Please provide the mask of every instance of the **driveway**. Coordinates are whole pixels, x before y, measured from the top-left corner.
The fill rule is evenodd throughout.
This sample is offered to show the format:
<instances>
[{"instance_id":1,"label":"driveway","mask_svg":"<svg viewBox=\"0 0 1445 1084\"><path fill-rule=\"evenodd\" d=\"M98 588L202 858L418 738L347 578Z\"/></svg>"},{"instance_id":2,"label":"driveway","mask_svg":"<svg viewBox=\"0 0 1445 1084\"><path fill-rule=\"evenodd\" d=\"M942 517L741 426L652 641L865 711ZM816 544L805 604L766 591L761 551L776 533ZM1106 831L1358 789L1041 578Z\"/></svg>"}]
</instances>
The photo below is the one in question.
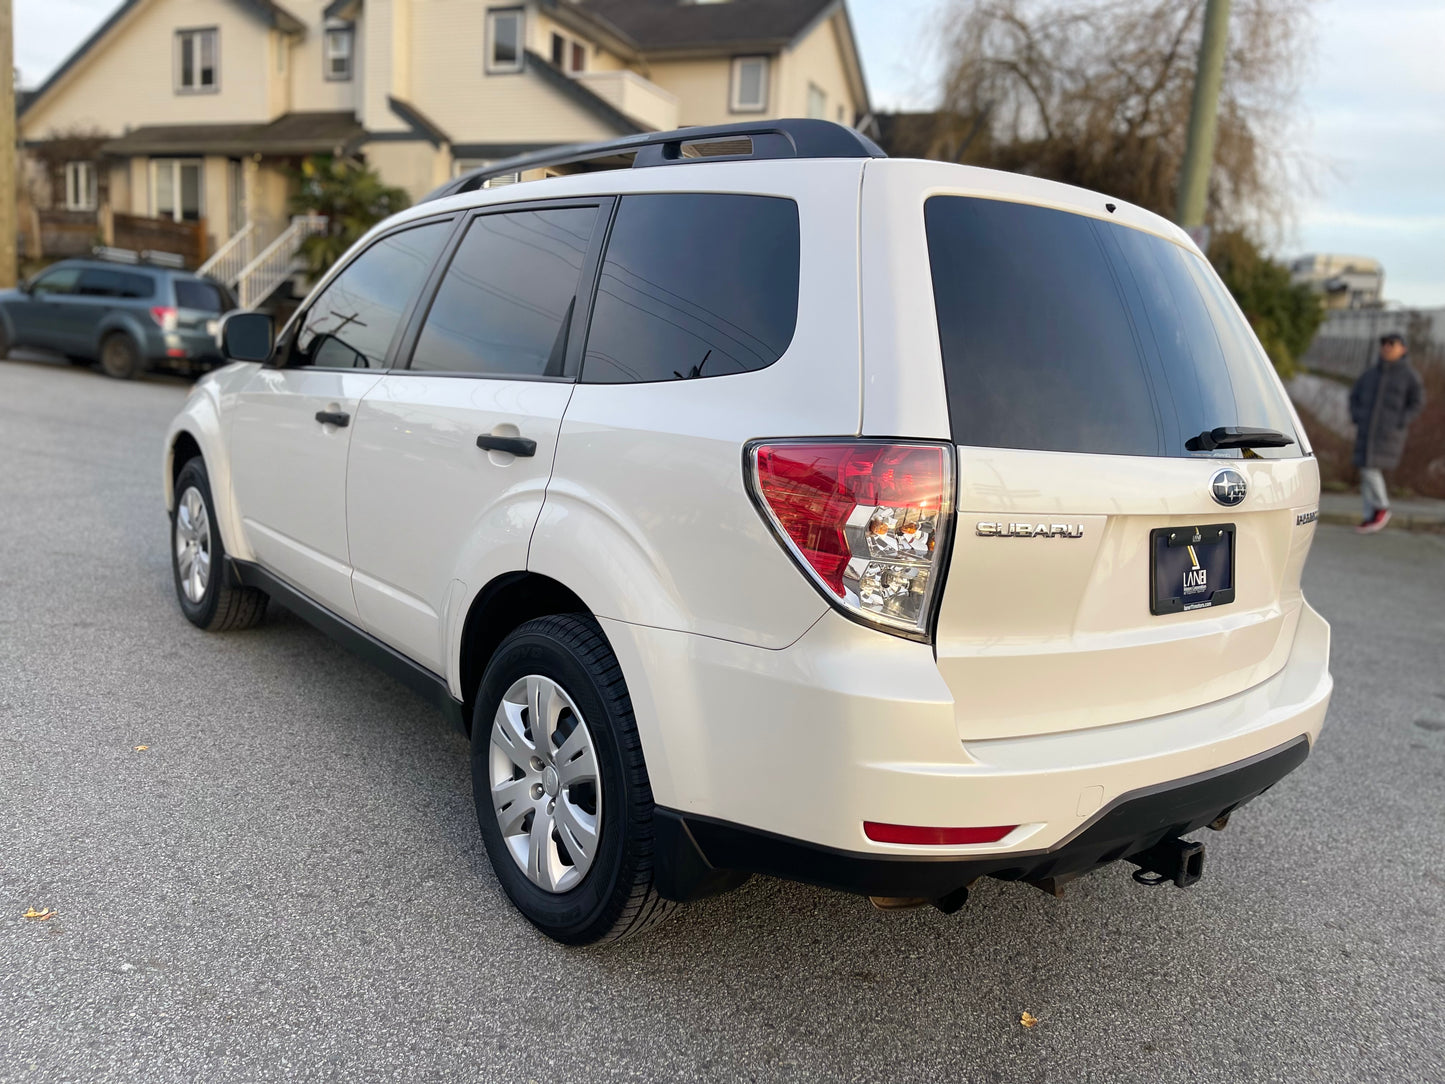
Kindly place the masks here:
<instances>
[{"instance_id":1,"label":"driveway","mask_svg":"<svg viewBox=\"0 0 1445 1084\"><path fill-rule=\"evenodd\" d=\"M1072 884L1058 901L1024 885L982 882L963 913L878 913L863 899L757 877L732 895L692 906L647 937L604 950L567 950L543 939L508 907L486 861L472 811L466 740L421 700L279 609L256 631L208 636L185 623L174 602L159 481L163 427L186 396L180 381L116 382L60 364L0 362L0 1050L0 1080L677 1081L1389 1081L1445 1081L1445 537L1392 532L1367 538L1322 525L1305 581L1311 600L1333 622L1337 693L1325 733L1307 764L1208 840L1208 870L1195 889L1140 888L1121 865Z\"/></svg>"}]
</instances>

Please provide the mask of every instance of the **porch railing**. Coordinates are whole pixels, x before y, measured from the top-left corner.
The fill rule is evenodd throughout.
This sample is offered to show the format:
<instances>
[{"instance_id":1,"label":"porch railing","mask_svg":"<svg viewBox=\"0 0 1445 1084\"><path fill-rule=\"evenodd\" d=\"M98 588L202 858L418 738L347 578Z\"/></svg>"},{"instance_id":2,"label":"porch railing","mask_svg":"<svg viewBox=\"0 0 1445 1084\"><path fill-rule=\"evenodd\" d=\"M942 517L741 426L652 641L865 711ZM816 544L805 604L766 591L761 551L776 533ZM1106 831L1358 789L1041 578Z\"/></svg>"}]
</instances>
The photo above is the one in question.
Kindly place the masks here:
<instances>
[{"instance_id":1,"label":"porch railing","mask_svg":"<svg viewBox=\"0 0 1445 1084\"><path fill-rule=\"evenodd\" d=\"M242 273L255 258L260 230L258 224L249 220L240 230L229 239L208 259L197 269L197 273L214 278L233 290L236 286Z\"/></svg>"},{"instance_id":2,"label":"porch railing","mask_svg":"<svg viewBox=\"0 0 1445 1084\"><path fill-rule=\"evenodd\" d=\"M309 237L324 232L328 221L326 216L316 215L294 216L286 230L242 268L237 277L236 288L241 308L250 309L266 299L295 270L296 258L304 241Z\"/></svg>"}]
</instances>

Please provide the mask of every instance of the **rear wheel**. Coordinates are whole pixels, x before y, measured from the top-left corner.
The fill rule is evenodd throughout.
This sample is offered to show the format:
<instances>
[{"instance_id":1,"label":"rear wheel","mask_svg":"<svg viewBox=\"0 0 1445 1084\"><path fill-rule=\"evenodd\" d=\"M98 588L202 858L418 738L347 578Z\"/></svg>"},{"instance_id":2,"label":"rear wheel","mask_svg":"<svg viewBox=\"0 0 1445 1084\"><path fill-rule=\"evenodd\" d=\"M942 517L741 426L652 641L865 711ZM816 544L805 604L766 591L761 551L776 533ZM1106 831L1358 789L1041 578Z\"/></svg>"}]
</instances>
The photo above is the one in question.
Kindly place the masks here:
<instances>
[{"instance_id":1,"label":"rear wheel","mask_svg":"<svg viewBox=\"0 0 1445 1084\"><path fill-rule=\"evenodd\" d=\"M2 322L0 322L0 361L8 357L12 344L7 330Z\"/></svg>"},{"instance_id":2,"label":"rear wheel","mask_svg":"<svg viewBox=\"0 0 1445 1084\"><path fill-rule=\"evenodd\" d=\"M106 375L118 379L131 379L141 370L141 354L139 348L131 337L123 332L113 332L104 339L101 348L101 366Z\"/></svg>"},{"instance_id":3,"label":"rear wheel","mask_svg":"<svg viewBox=\"0 0 1445 1084\"><path fill-rule=\"evenodd\" d=\"M477 698L472 731L473 788L478 821L494 871L509 898L528 920L554 939L572 946L614 940L645 930L663 920L677 906L659 898L653 886L653 800L630 701L619 666L597 623L590 616L572 613L528 621L508 636L489 663Z\"/></svg>"},{"instance_id":4,"label":"rear wheel","mask_svg":"<svg viewBox=\"0 0 1445 1084\"><path fill-rule=\"evenodd\" d=\"M253 627L264 615L268 599L264 591L232 583L214 511L214 506L204 462L198 456L186 462L178 474L175 487L176 499L171 518L171 548L174 580L179 604L185 617L198 627L210 631L225 631Z\"/></svg>"}]
</instances>

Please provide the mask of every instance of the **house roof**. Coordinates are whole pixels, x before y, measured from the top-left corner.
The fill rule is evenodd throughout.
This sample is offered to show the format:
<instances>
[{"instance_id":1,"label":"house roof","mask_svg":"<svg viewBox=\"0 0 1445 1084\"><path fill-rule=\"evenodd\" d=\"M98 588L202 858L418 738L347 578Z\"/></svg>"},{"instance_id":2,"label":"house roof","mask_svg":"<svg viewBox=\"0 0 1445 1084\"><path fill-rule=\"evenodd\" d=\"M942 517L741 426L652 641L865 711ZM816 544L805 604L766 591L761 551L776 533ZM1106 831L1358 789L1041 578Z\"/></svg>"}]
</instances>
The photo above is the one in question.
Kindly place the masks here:
<instances>
[{"instance_id":1,"label":"house roof","mask_svg":"<svg viewBox=\"0 0 1445 1084\"><path fill-rule=\"evenodd\" d=\"M739 47L786 46L817 20L838 0L731 0L721 3L681 3L677 0L576 0L575 9L610 26L641 51L700 49L724 51Z\"/></svg>"},{"instance_id":2,"label":"house roof","mask_svg":"<svg viewBox=\"0 0 1445 1084\"><path fill-rule=\"evenodd\" d=\"M258 153L265 155L282 156L328 153L364 137L364 130L351 112L289 113L267 124L216 124L143 126L101 145L101 153L118 156L184 154L209 154L241 156Z\"/></svg>"},{"instance_id":3,"label":"house roof","mask_svg":"<svg viewBox=\"0 0 1445 1084\"><path fill-rule=\"evenodd\" d=\"M100 43L132 11L144 4L148 0L123 0L109 17L62 62L39 87L27 95L22 106L17 95L17 113L23 113L45 96L47 92ZM298 34L303 33L306 25L273 0L232 0L237 4L266 21L271 26L287 33Z\"/></svg>"}]
</instances>

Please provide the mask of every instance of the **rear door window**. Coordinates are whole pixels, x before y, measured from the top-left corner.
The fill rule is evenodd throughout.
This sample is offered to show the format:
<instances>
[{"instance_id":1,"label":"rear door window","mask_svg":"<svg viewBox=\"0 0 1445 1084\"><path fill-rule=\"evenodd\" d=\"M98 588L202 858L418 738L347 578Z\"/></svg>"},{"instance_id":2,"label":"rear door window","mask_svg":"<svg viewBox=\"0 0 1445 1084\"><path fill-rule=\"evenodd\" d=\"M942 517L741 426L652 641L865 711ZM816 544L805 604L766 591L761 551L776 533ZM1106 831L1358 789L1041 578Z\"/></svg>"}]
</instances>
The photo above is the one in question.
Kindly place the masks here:
<instances>
[{"instance_id":1,"label":"rear door window","mask_svg":"<svg viewBox=\"0 0 1445 1084\"><path fill-rule=\"evenodd\" d=\"M214 284L197 280L175 279L174 284L177 307L211 313L221 313L229 308L224 295L220 288Z\"/></svg>"},{"instance_id":2,"label":"rear door window","mask_svg":"<svg viewBox=\"0 0 1445 1084\"><path fill-rule=\"evenodd\" d=\"M726 375L757 370L773 364L789 346L795 330L799 290L800 240L797 204L784 198L723 194L652 194L622 196L602 264L583 365L582 380L592 383L652 382Z\"/></svg>"},{"instance_id":3,"label":"rear door window","mask_svg":"<svg viewBox=\"0 0 1445 1084\"><path fill-rule=\"evenodd\" d=\"M81 272L75 292L82 296L133 299L145 299L155 296L155 281L147 275L104 268L88 268Z\"/></svg>"},{"instance_id":4,"label":"rear door window","mask_svg":"<svg viewBox=\"0 0 1445 1084\"><path fill-rule=\"evenodd\" d=\"M489 213L473 219L449 266L429 310L412 357L411 370L519 377L564 377L578 286L598 215L597 206Z\"/></svg>"},{"instance_id":5,"label":"rear door window","mask_svg":"<svg viewBox=\"0 0 1445 1084\"><path fill-rule=\"evenodd\" d=\"M1270 427L1298 440L1288 407L1239 313L1204 261L1186 248L1144 231L1059 210L997 200L939 195L926 201L925 220L953 438L962 445L1110 454L1189 456L1185 441L1217 426ZM1262 457L1298 456L1299 445L1255 450ZM1235 450L1210 453L1237 458L1245 453Z\"/></svg>"}]
</instances>

